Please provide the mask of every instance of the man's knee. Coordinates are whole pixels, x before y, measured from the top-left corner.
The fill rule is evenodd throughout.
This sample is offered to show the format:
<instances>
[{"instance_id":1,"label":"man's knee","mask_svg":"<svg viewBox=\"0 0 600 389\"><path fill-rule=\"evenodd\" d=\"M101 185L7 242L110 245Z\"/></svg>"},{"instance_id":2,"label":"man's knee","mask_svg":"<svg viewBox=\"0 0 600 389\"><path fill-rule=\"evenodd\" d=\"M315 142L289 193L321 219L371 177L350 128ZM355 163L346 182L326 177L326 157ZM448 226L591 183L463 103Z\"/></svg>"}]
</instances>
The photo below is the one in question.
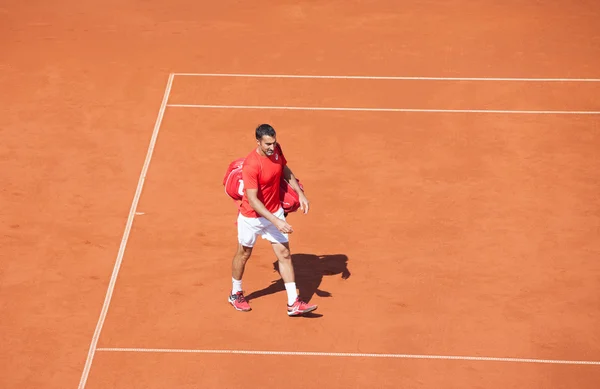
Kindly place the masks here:
<instances>
[{"instance_id":1,"label":"man's knee","mask_svg":"<svg viewBox=\"0 0 600 389\"><path fill-rule=\"evenodd\" d=\"M237 253L239 257L245 261L247 261L251 256L253 249L252 247L244 246L240 244L238 246L238 251Z\"/></svg>"},{"instance_id":2,"label":"man's knee","mask_svg":"<svg viewBox=\"0 0 600 389\"><path fill-rule=\"evenodd\" d=\"M273 244L273 248L277 257L279 261L291 261L291 254L288 243L280 243L276 244Z\"/></svg>"}]
</instances>

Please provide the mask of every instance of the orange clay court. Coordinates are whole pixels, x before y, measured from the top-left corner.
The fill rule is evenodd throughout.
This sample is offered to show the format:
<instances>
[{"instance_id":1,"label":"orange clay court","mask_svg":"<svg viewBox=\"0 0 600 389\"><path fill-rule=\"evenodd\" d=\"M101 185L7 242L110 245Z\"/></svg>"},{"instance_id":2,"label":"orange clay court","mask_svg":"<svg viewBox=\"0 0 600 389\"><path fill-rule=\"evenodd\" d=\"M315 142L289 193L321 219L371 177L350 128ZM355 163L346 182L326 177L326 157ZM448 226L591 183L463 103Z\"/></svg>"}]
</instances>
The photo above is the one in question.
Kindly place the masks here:
<instances>
[{"instance_id":1,"label":"orange clay court","mask_svg":"<svg viewBox=\"0 0 600 389\"><path fill-rule=\"evenodd\" d=\"M1 141L0 387L4 389L199 388L251 388L594 389L600 380L600 10L593 1L355 1L291 2L93 1L21 2L10 0L0 6ZM259 122L273 125L292 169L302 181L311 204L310 214L291 213L291 245L299 290L320 308L307 317L289 318L285 313L285 293L270 246L260 238L244 275L244 289L254 310L237 313L225 300L231 286L231 261L236 245L235 205L225 194L221 182L228 163L254 148L253 130Z\"/></svg>"}]
</instances>

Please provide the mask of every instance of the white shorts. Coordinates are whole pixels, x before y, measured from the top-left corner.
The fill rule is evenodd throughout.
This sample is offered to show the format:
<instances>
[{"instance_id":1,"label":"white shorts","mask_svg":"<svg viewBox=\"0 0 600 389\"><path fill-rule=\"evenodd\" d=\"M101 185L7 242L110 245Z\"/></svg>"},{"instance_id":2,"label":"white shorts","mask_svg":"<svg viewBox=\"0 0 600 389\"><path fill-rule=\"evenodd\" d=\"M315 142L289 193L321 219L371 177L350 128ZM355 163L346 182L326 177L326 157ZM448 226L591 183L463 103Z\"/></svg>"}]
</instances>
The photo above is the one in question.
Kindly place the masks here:
<instances>
[{"instance_id":1,"label":"white shorts","mask_svg":"<svg viewBox=\"0 0 600 389\"><path fill-rule=\"evenodd\" d=\"M242 245L248 247L254 247L258 235L267 240L273 243L288 243L288 234L282 233L269 221L265 217L254 218L246 217L239 213L237 222L238 234L238 242ZM283 208L278 209L273 215L282 220L286 220L284 214Z\"/></svg>"}]
</instances>

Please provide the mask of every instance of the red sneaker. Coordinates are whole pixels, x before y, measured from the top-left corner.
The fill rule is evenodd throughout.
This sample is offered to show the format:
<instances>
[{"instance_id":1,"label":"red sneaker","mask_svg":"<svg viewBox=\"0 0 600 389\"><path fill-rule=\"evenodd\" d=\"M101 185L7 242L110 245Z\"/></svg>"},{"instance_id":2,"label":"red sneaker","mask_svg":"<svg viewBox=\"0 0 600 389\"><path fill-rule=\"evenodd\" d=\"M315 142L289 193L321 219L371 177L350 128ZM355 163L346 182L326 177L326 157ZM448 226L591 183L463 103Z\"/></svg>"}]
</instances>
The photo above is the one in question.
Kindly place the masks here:
<instances>
[{"instance_id":1,"label":"red sneaker","mask_svg":"<svg viewBox=\"0 0 600 389\"><path fill-rule=\"evenodd\" d=\"M317 305L309 305L308 303L301 301L299 297L298 297L292 306L288 305L287 310L288 317L289 316L296 316L304 314L313 311L317 309Z\"/></svg>"},{"instance_id":2,"label":"red sneaker","mask_svg":"<svg viewBox=\"0 0 600 389\"><path fill-rule=\"evenodd\" d=\"M251 308L248 302L245 298L243 294L244 293L240 291L235 294L230 295L228 299L229 302L236 310L241 311L249 311L252 309Z\"/></svg>"}]
</instances>

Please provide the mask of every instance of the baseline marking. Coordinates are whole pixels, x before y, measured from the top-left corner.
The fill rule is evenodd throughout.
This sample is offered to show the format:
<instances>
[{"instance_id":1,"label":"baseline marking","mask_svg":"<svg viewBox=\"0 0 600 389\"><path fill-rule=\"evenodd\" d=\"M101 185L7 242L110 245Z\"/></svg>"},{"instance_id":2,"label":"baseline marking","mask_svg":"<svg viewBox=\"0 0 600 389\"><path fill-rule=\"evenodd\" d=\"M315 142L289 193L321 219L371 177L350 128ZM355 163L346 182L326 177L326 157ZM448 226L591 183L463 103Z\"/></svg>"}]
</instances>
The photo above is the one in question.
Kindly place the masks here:
<instances>
[{"instance_id":1,"label":"baseline marking","mask_svg":"<svg viewBox=\"0 0 600 389\"><path fill-rule=\"evenodd\" d=\"M600 82L600 78L525 78L479 77L430 77L408 76L363 76L319 75L302 75L280 74L248 74L226 73L174 73L175 76L190 77L235 77L258 78L284 78L307 79L347 79L370 80L405 80L428 81L506 81L529 82Z\"/></svg>"},{"instance_id":2,"label":"baseline marking","mask_svg":"<svg viewBox=\"0 0 600 389\"><path fill-rule=\"evenodd\" d=\"M163 98L155 124L151 139L133 200L129 213L124 232L119 249L102 308L92 339L88 354L78 388L83 389L87 381L95 353L98 349L97 344L107 313L115 286L116 281L121 265L138 204L141 194L156 142L166 108L173 82L174 75L170 73L167 83Z\"/></svg>"},{"instance_id":3,"label":"baseline marking","mask_svg":"<svg viewBox=\"0 0 600 389\"><path fill-rule=\"evenodd\" d=\"M357 353L314 352L267 351L243 350L218 350L186 349L162 349L140 348L98 348L97 351L108 352L152 353L179 353L202 354L227 354L260 355L295 356L347 357L360 358L388 358L411 359L448 360L476 361L526 363L551 364L586 365L600 365L600 361L555 360L545 359L515 358L464 356L438 355L400 354Z\"/></svg>"},{"instance_id":4,"label":"baseline marking","mask_svg":"<svg viewBox=\"0 0 600 389\"><path fill-rule=\"evenodd\" d=\"M484 113L507 114L543 114L566 115L600 115L600 111L563 111L541 110L497 110L475 109L423 109L401 108L369 108L347 107L312 107L290 106L264 106L242 105L218 105L196 104L169 104L168 107L181 108L227 109L253 109L276 110L295 110L318 111L351 111L374 112L407 112L430 113Z\"/></svg>"}]
</instances>

